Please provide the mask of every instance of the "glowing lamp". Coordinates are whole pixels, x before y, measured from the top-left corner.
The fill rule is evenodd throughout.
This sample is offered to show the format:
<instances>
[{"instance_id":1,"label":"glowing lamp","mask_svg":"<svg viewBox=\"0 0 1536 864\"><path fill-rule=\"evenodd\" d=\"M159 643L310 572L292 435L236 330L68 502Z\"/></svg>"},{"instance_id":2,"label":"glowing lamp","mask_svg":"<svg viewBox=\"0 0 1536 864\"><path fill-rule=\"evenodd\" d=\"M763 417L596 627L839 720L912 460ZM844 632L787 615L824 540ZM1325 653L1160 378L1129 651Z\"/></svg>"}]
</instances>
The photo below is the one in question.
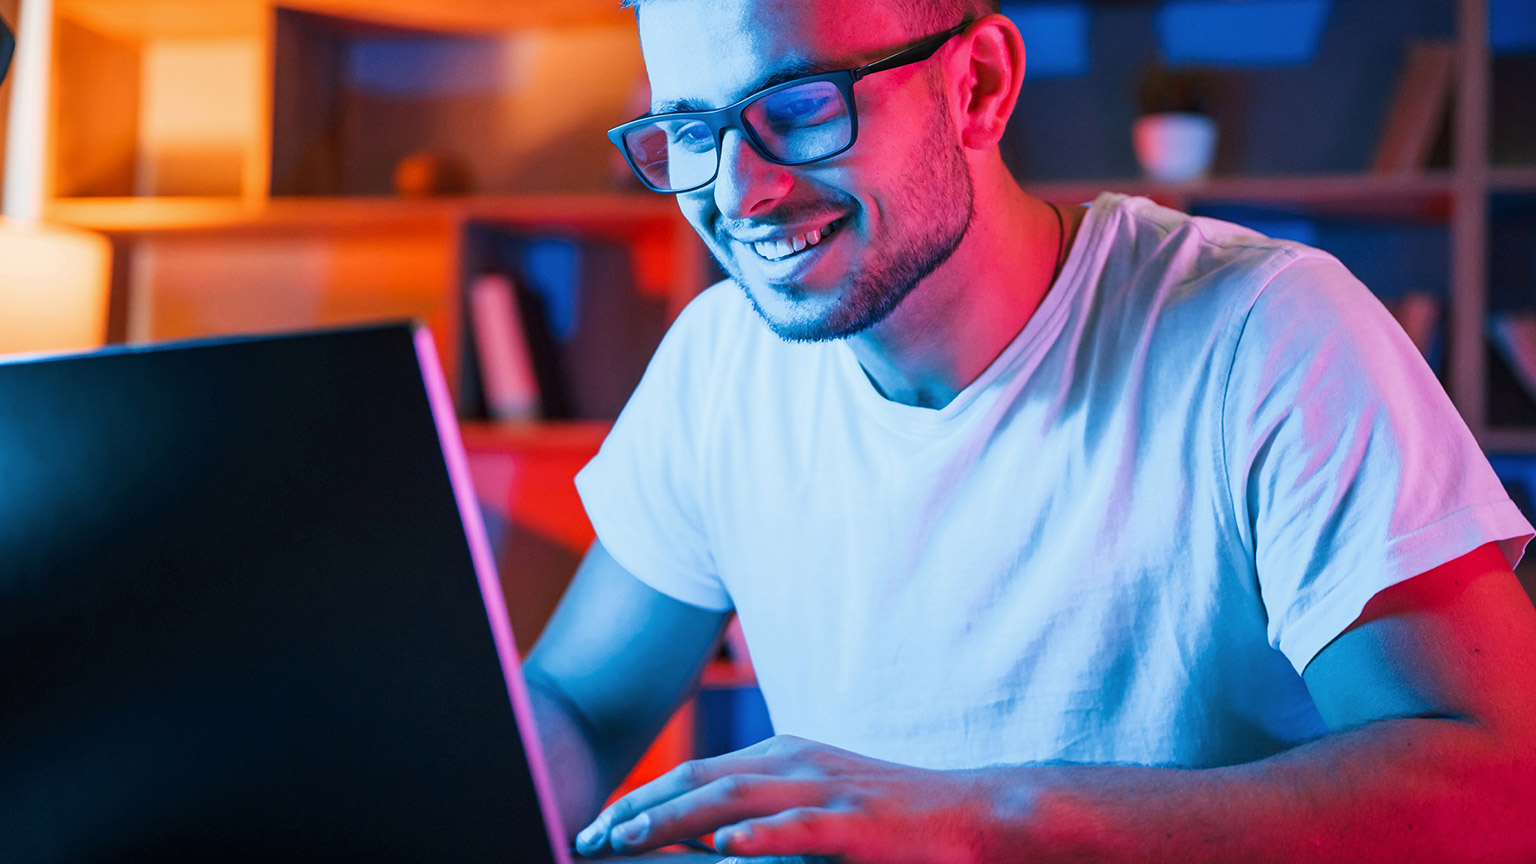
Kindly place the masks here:
<instances>
[{"instance_id":1,"label":"glowing lamp","mask_svg":"<svg viewBox=\"0 0 1536 864\"><path fill-rule=\"evenodd\" d=\"M110 276L110 243L99 235L64 227L0 218L0 353L77 350L101 346L105 340Z\"/></svg>"}]
</instances>

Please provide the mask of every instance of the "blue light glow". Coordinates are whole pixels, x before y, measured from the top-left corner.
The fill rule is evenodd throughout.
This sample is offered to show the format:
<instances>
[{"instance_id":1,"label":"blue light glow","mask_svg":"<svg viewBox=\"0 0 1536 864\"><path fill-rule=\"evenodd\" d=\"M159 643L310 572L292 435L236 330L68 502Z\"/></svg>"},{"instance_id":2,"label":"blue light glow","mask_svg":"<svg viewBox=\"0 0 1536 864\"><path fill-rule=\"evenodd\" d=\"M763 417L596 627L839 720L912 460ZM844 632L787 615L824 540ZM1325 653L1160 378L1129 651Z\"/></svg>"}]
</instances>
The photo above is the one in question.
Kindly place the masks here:
<instances>
[{"instance_id":1,"label":"blue light glow","mask_svg":"<svg viewBox=\"0 0 1536 864\"><path fill-rule=\"evenodd\" d=\"M1080 76L1087 74L1090 61L1089 38L1089 12L1083 3L1044 3L1024 5L1004 5L1003 11L1019 27L1026 46L1026 78L1033 79Z\"/></svg>"},{"instance_id":2,"label":"blue light glow","mask_svg":"<svg viewBox=\"0 0 1536 864\"><path fill-rule=\"evenodd\" d=\"M1200 64L1224 66L1269 66L1302 65L1310 63L1316 54L1332 4L1331 0L1246 0L1240 3L1229 0L1170 0L1157 13L1156 28L1162 53L1168 62L1176 64Z\"/></svg>"},{"instance_id":3,"label":"blue light glow","mask_svg":"<svg viewBox=\"0 0 1536 864\"><path fill-rule=\"evenodd\" d=\"M1491 0L1489 11L1489 26L1491 47L1496 54L1529 53L1536 50L1536 0Z\"/></svg>"},{"instance_id":4,"label":"blue light glow","mask_svg":"<svg viewBox=\"0 0 1536 864\"><path fill-rule=\"evenodd\" d=\"M1244 224L1248 227L1271 238L1288 240L1316 247L1319 243L1317 225L1310 220L1302 218L1287 218L1277 217L1247 219Z\"/></svg>"},{"instance_id":5,"label":"blue light glow","mask_svg":"<svg viewBox=\"0 0 1536 864\"><path fill-rule=\"evenodd\" d=\"M414 37L360 40L350 45L347 55L348 79L358 88L378 94L396 97L470 95L495 93L506 87L506 45L498 40L457 37Z\"/></svg>"}]
</instances>

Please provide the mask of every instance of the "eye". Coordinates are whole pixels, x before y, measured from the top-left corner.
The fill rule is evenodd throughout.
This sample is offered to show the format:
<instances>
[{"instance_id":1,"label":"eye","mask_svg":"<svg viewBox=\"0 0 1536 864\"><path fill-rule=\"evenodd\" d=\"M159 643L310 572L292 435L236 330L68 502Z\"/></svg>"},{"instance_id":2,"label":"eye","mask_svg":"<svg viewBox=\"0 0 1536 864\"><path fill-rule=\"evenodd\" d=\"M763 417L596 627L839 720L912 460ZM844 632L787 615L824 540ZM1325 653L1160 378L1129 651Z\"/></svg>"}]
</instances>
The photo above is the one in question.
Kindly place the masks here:
<instances>
[{"instance_id":1,"label":"eye","mask_svg":"<svg viewBox=\"0 0 1536 864\"><path fill-rule=\"evenodd\" d=\"M753 106L760 122L781 130L804 128L832 121L842 114L842 101L838 88L827 82L813 82L772 93L764 97Z\"/></svg>"},{"instance_id":2,"label":"eye","mask_svg":"<svg viewBox=\"0 0 1536 864\"><path fill-rule=\"evenodd\" d=\"M696 121L690 121L669 125L666 129L669 147L677 148L691 151L700 151L710 149L714 146L713 134L707 125Z\"/></svg>"},{"instance_id":3,"label":"eye","mask_svg":"<svg viewBox=\"0 0 1536 864\"><path fill-rule=\"evenodd\" d=\"M798 96L790 99L771 101L766 107L766 115L769 121L777 125L801 125L812 122L817 122L818 115L825 113L829 100L822 97Z\"/></svg>"}]
</instances>

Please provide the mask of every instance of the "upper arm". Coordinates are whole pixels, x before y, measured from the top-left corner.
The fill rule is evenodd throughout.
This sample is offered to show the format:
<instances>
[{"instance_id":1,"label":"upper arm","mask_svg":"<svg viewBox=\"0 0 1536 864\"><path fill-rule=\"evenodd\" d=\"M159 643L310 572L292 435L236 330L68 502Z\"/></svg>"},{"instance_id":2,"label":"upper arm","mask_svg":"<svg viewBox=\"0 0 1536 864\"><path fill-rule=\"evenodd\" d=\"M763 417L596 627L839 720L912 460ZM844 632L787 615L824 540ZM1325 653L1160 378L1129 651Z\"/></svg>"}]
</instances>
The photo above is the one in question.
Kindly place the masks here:
<instances>
[{"instance_id":1,"label":"upper arm","mask_svg":"<svg viewBox=\"0 0 1536 864\"><path fill-rule=\"evenodd\" d=\"M1512 746L1536 747L1536 612L1495 544L1487 544L1468 554L1379 592L1352 626L1320 652L1304 670L1304 680L1326 723L1337 732L1377 720L1406 717L1441 717L1477 724Z\"/></svg>"},{"instance_id":2,"label":"upper arm","mask_svg":"<svg viewBox=\"0 0 1536 864\"><path fill-rule=\"evenodd\" d=\"M555 687L596 740L588 742L612 763L627 765L639 756L698 680L730 613L708 610L675 600L640 581L609 555L600 542L594 542L562 600L523 666L529 682Z\"/></svg>"}]
</instances>

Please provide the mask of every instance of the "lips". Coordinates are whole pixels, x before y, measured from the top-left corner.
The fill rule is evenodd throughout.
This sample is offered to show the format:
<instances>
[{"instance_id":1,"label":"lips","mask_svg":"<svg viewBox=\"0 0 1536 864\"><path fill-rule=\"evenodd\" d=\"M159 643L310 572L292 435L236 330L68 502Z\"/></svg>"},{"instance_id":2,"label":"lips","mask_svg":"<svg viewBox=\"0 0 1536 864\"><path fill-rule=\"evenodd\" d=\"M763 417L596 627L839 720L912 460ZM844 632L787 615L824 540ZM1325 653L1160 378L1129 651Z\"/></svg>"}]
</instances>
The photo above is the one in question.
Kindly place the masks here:
<instances>
[{"instance_id":1,"label":"lips","mask_svg":"<svg viewBox=\"0 0 1536 864\"><path fill-rule=\"evenodd\" d=\"M777 262L790 258L816 246L834 233L841 225L841 219L836 219L824 225L793 236L746 243L764 260Z\"/></svg>"}]
</instances>

